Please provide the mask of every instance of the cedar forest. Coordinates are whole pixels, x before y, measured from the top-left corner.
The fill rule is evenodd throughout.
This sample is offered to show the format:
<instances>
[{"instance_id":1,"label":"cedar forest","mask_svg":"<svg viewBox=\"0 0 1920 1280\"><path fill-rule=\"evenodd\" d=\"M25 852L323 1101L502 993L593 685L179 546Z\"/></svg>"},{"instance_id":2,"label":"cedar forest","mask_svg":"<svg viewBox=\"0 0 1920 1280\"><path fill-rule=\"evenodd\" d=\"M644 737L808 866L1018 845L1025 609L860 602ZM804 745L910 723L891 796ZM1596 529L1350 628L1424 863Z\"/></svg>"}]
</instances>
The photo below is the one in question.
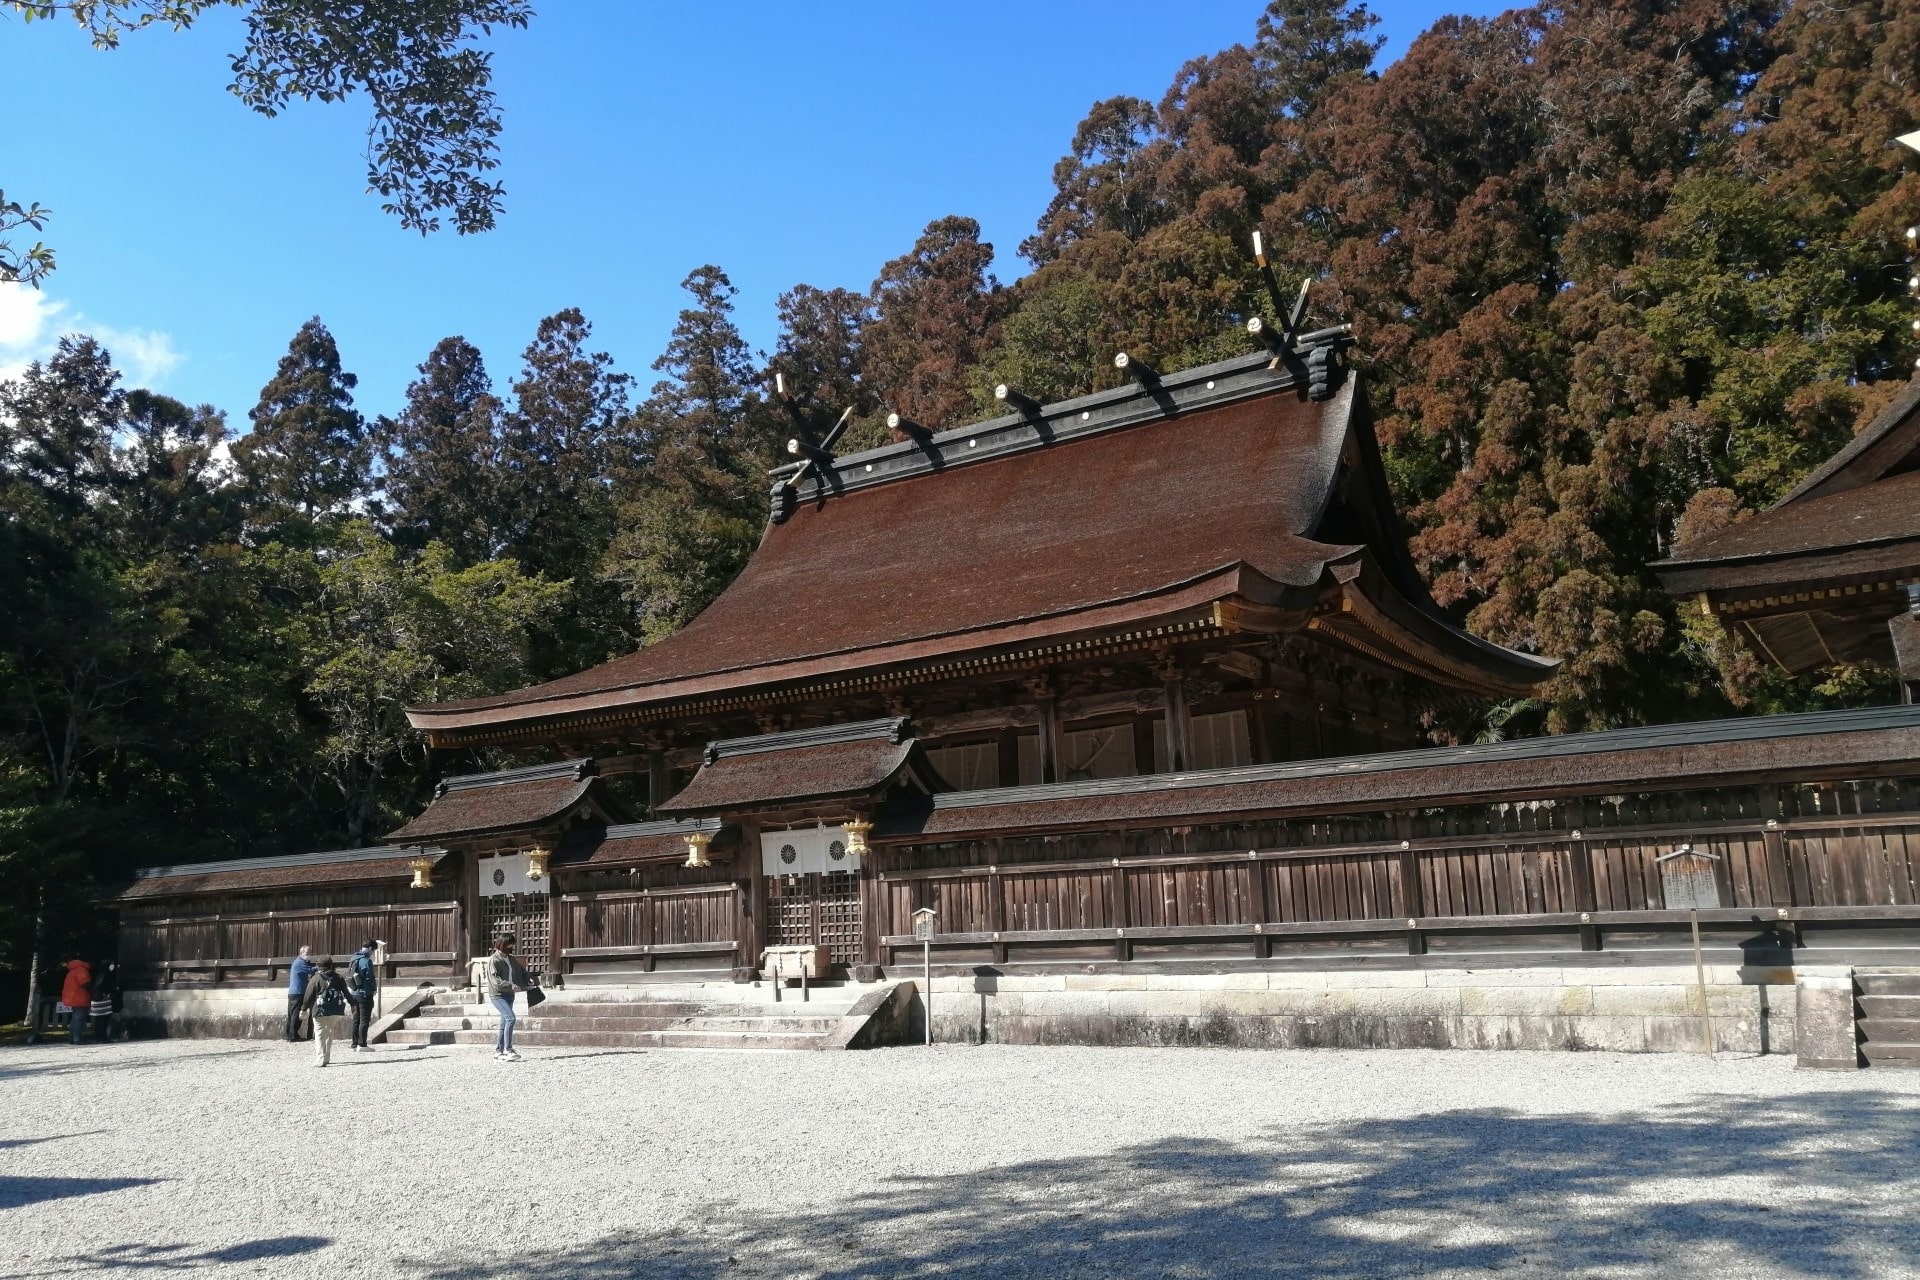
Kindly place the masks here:
<instances>
[{"instance_id":1,"label":"cedar forest","mask_svg":"<svg viewBox=\"0 0 1920 1280\"><path fill-rule=\"evenodd\" d=\"M1018 250L1032 270L1006 285L965 213L937 219L862 292L797 285L778 299L778 349L757 356L738 335L725 270L699 265L650 389L617 369L577 309L541 320L504 397L476 348L452 335L426 353L403 404L368 414L322 320L302 325L239 431L220 412L123 385L107 349L79 335L0 390L0 968L13 973L98 929L86 902L133 866L369 844L422 804L439 776L513 761L432 753L406 725L403 707L516 687L583 668L674 631L724 587L757 542L786 421L767 390L776 370L826 421L854 405L850 448L884 442L887 410L944 427L991 415L998 381L1048 401L1114 384L1118 349L1174 369L1253 349L1244 322L1265 306L1246 246L1258 227L1282 276L1315 278L1310 324L1351 321L1414 554L1440 603L1489 640L1567 659L1538 698L1496 706L1454 735L1492 737L1892 700L1888 674L1848 667L1793 681L1763 668L1714 623L1677 608L1644 567L1674 546L1762 508L1841 444L1905 383L1916 357L1904 227L1920 217L1920 163L1889 140L1920 123L1920 9L1902 0L1577 0L1436 23L1392 66L1375 66L1374 17L1351 0L1273 0L1240 45L1190 60L1158 103L1123 96L1094 104L1054 170L1055 194Z\"/></svg>"}]
</instances>

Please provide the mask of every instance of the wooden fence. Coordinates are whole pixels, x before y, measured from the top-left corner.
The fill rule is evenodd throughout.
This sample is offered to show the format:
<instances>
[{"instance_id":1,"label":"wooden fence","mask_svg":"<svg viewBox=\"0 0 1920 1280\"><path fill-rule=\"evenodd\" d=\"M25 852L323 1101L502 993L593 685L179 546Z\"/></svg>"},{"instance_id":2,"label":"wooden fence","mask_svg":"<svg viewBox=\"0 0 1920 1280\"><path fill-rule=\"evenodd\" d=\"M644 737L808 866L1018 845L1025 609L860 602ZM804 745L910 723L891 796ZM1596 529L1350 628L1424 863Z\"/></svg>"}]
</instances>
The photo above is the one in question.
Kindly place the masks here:
<instances>
[{"instance_id":1,"label":"wooden fence","mask_svg":"<svg viewBox=\"0 0 1920 1280\"><path fill-rule=\"evenodd\" d=\"M694 870L667 863L613 871L561 873L554 905L555 955L561 973L587 981L661 972L729 971L738 963L742 897L732 880L718 878L732 874L727 864Z\"/></svg>"},{"instance_id":2,"label":"wooden fence","mask_svg":"<svg viewBox=\"0 0 1920 1280\"><path fill-rule=\"evenodd\" d=\"M1262 959L1291 952L1599 949L1670 944L1686 913L1666 909L1657 859L1685 845L1714 855L1721 907L1702 916L1719 935L1777 937L1782 948L1804 941L1796 932L1837 922L1920 925L1920 785L1909 781L1787 786L1475 806L1420 811L890 845L874 861L869 920L886 963L905 962L919 953L910 936L914 910L937 910L936 954L952 963L1242 957Z\"/></svg>"},{"instance_id":3,"label":"wooden fence","mask_svg":"<svg viewBox=\"0 0 1920 1280\"><path fill-rule=\"evenodd\" d=\"M386 979L442 977L454 972L458 904L449 898L434 901L362 902L328 906L279 906L285 894L204 902L182 901L124 911L120 936L120 959L126 984L135 987L174 983L218 983L237 986L265 986L285 982L287 967L301 945L309 946L314 957L347 958L369 936L385 941ZM304 893L299 900L311 900L316 894ZM351 896L370 896L363 889Z\"/></svg>"}]
</instances>

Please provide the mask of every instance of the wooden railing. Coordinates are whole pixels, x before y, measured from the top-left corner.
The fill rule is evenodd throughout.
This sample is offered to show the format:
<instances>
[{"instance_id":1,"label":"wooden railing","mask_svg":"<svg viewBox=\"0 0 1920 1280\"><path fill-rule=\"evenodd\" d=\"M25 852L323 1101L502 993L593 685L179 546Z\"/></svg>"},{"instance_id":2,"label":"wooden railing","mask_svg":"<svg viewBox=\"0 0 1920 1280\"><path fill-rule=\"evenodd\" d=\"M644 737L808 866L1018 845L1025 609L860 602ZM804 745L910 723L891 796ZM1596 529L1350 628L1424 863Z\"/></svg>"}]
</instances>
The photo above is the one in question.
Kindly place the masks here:
<instances>
[{"instance_id":1,"label":"wooden railing","mask_svg":"<svg viewBox=\"0 0 1920 1280\"><path fill-rule=\"evenodd\" d=\"M1175 827L1054 838L1078 857L997 862L995 854L1037 852L1033 838L941 845L938 865L917 866L913 846L893 846L877 870L875 916L889 960L918 945L909 935L916 908L937 910L936 950L955 960L1077 960L1216 955L1264 958L1323 939L1333 948L1423 953L1467 944L1553 946L1601 950L1604 931L1672 929L1686 913L1666 910L1657 859L1683 845L1715 855L1721 909L1702 913L1707 924L1776 930L1835 920L1920 922L1920 813L1910 811L1665 822L1636 826L1336 841L1308 846L1181 852L1254 827ZM1389 817L1344 825L1348 832L1414 831L1439 824Z\"/></svg>"},{"instance_id":2,"label":"wooden railing","mask_svg":"<svg viewBox=\"0 0 1920 1280\"><path fill-rule=\"evenodd\" d=\"M265 986L283 980L299 947L306 944L314 957L346 958L369 936L385 941L385 979L453 972L457 905L449 901L256 912L219 912L201 916L182 915L126 920L121 927L120 958L129 984L193 981Z\"/></svg>"}]
</instances>

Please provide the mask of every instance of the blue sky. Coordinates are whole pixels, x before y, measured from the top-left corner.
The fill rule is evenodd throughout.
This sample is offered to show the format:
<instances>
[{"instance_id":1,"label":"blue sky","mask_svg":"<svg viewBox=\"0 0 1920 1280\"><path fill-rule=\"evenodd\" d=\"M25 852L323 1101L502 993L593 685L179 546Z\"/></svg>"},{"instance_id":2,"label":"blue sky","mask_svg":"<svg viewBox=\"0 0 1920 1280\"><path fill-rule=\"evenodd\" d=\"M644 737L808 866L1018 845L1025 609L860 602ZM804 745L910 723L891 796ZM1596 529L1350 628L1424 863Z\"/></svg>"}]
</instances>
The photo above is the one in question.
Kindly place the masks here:
<instances>
[{"instance_id":1,"label":"blue sky","mask_svg":"<svg viewBox=\"0 0 1920 1280\"><path fill-rule=\"evenodd\" d=\"M189 33L139 32L114 53L95 52L72 24L0 18L0 116L32 123L0 157L0 188L55 211L46 235L61 264L39 295L0 287L0 373L44 352L60 331L102 334L131 380L226 409L238 427L298 324L318 313L336 334L366 412L392 411L418 363L439 338L459 332L480 346L503 389L541 316L577 304L595 324L597 343L644 383L683 301L677 282L701 262L721 264L739 288L738 319L750 343L772 347L774 297L795 283L866 288L881 262L904 251L931 218L958 212L980 219L1006 280L1024 269L1015 251L1049 198L1051 170L1091 102L1125 92L1157 100L1182 61L1251 38L1260 0L997 0L945 6L911 2L663 4L609 0L545 0L529 29L495 37L507 211L495 232L471 237L406 233L364 191L364 103L300 107L274 121L251 114L226 92L228 54L242 43L235 14L217 13ZM1504 6L1385 1L1383 65L1442 12L1494 12Z\"/></svg>"}]
</instances>

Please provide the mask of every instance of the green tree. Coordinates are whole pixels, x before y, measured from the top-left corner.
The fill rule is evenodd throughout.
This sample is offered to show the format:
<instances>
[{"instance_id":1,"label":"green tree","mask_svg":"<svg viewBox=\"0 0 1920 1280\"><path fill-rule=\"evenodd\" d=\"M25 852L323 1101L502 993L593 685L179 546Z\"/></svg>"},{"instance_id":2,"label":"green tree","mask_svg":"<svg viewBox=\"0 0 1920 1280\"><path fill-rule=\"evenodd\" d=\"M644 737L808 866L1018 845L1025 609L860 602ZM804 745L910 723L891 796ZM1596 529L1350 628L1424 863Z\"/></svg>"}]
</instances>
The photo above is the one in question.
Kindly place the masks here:
<instances>
[{"instance_id":1,"label":"green tree","mask_svg":"<svg viewBox=\"0 0 1920 1280\"><path fill-rule=\"evenodd\" d=\"M503 552L527 573L569 583L570 602L548 620L534 669L543 677L566 674L607 658L622 635L631 633L618 589L595 574L615 535L615 501L609 476L630 468L646 446L636 435L628 398L630 376L614 371L609 354L590 351L591 327L579 309L570 308L543 319L525 352L522 374L513 384L514 408L503 419L501 465L497 478L500 516L505 527Z\"/></svg>"},{"instance_id":2,"label":"green tree","mask_svg":"<svg viewBox=\"0 0 1920 1280\"><path fill-rule=\"evenodd\" d=\"M491 53L472 46L496 27L524 29L532 15L530 0L411 0L404 4L369 4L361 0L0 0L27 22L68 12L104 51L117 48L123 35L158 24L182 31L210 8L244 8L247 40L232 62L231 92L252 110L272 118L295 101L337 102L363 92L372 104L372 119L367 132L367 184L405 227L425 233L439 228L443 214L464 234L491 229L502 206L503 186L487 177L496 166L501 119L491 84ZM27 225L39 231L49 211L0 197L0 281L36 282L55 265L44 245L16 249L7 233Z\"/></svg>"},{"instance_id":3,"label":"green tree","mask_svg":"<svg viewBox=\"0 0 1920 1280\"><path fill-rule=\"evenodd\" d=\"M648 643L678 629L727 586L755 546L767 516L767 477L784 427L753 388L760 379L732 318L734 287L718 266L697 267L682 283L693 301L680 315L666 350L652 366L664 376L638 414L653 448L651 465L622 495L619 533L604 562L602 576L618 585L638 619L640 638Z\"/></svg>"},{"instance_id":4,"label":"green tree","mask_svg":"<svg viewBox=\"0 0 1920 1280\"><path fill-rule=\"evenodd\" d=\"M458 565L467 566L495 558L506 546L508 534L503 513L504 468L500 424L504 409L493 391L480 351L460 336L442 339L418 368L419 376L406 388L404 409L396 416L377 419L373 432L381 460L381 508L388 533L398 543L417 551L434 540L446 545Z\"/></svg>"},{"instance_id":5,"label":"green tree","mask_svg":"<svg viewBox=\"0 0 1920 1280\"><path fill-rule=\"evenodd\" d=\"M844 453L885 443L890 437L878 413L879 399L865 377L864 329L873 317L867 296L842 288L823 290L801 283L780 296L775 304L780 336L767 372L783 376L796 404L825 431L849 407L856 415L837 448Z\"/></svg>"},{"instance_id":6,"label":"green tree","mask_svg":"<svg viewBox=\"0 0 1920 1280\"><path fill-rule=\"evenodd\" d=\"M352 404L357 377L343 370L335 339L317 316L297 330L271 381L262 388L257 406L248 413L253 430L233 444L232 452L243 481L252 492L251 523L267 537L306 539L321 522L341 519L351 502L366 495L370 480L371 446L365 421Z\"/></svg>"},{"instance_id":7,"label":"green tree","mask_svg":"<svg viewBox=\"0 0 1920 1280\"><path fill-rule=\"evenodd\" d=\"M425 771L425 747L405 719L405 707L500 691L528 681L530 633L565 596L566 585L528 577L510 562L494 561L458 569L445 547L432 542L417 556L403 559L369 522L355 521L343 527L337 544L321 556L295 549L273 548L271 571L304 605L286 618L282 639L307 677L303 692L327 726L319 750L322 773L336 793L345 836L351 845L365 844L399 813L382 808L400 785L419 780L398 775Z\"/></svg>"}]
</instances>

